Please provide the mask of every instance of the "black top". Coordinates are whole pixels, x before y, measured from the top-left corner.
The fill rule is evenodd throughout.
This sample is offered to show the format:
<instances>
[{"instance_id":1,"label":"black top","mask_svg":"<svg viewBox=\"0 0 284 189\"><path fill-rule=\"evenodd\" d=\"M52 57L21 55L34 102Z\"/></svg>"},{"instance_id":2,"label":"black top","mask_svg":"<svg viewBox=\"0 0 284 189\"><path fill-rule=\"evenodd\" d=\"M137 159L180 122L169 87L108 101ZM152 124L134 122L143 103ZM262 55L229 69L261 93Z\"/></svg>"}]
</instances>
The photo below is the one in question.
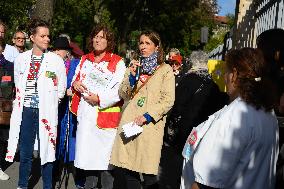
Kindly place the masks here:
<instances>
[{"instance_id":1,"label":"black top","mask_svg":"<svg viewBox=\"0 0 284 189\"><path fill-rule=\"evenodd\" d=\"M226 93L221 92L210 76L207 71L203 70L203 71L189 73L184 76L176 88L176 96L174 105L168 116L166 126L165 138L165 142L171 145L176 146L178 150L182 151L185 142L193 127L197 126L204 121L207 120L208 116L212 114L222 108L228 101L228 97Z\"/></svg>"},{"instance_id":2,"label":"black top","mask_svg":"<svg viewBox=\"0 0 284 189\"><path fill-rule=\"evenodd\" d=\"M14 90L13 92L14 86L14 64L6 60L5 59L3 55L0 55L0 88L2 96L3 97L6 99L12 99L14 96ZM2 77L5 76L11 76L11 81L2 81Z\"/></svg>"}]
</instances>

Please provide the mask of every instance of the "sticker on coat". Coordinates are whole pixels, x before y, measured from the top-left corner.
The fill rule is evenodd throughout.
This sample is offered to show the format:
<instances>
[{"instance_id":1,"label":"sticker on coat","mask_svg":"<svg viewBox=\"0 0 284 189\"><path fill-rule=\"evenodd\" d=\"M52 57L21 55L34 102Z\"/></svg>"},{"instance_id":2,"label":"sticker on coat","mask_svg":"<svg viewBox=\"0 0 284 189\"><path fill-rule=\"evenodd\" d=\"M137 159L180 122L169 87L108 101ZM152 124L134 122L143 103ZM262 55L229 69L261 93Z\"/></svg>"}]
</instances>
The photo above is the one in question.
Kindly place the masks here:
<instances>
[{"instance_id":1,"label":"sticker on coat","mask_svg":"<svg viewBox=\"0 0 284 189\"><path fill-rule=\"evenodd\" d=\"M45 75L47 78L51 78L53 82L53 85L56 86L57 86L58 82L57 76L55 72L50 71L46 71Z\"/></svg>"},{"instance_id":2,"label":"sticker on coat","mask_svg":"<svg viewBox=\"0 0 284 189\"><path fill-rule=\"evenodd\" d=\"M137 102L137 104L139 107L143 107L144 104L146 100L146 97L140 97Z\"/></svg>"}]
</instances>

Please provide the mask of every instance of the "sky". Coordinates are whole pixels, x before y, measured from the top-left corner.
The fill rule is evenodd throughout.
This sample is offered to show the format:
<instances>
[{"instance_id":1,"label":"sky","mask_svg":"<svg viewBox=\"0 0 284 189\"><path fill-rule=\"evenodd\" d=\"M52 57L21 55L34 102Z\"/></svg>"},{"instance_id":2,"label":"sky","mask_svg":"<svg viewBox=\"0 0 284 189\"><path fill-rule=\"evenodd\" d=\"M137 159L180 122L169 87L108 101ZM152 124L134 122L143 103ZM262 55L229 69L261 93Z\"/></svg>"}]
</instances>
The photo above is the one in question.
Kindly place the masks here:
<instances>
[{"instance_id":1,"label":"sky","mask_svg":"<svg viewBox=\"0 0 284 189\"><path fill-rule=\"evenodd\" d=\"M228 14L229 13L234 14L235 12L235 10L236 0L218 0L218 4L220 8L220 10L219 15L224 16Z\"/></svg>"}]
</instances>

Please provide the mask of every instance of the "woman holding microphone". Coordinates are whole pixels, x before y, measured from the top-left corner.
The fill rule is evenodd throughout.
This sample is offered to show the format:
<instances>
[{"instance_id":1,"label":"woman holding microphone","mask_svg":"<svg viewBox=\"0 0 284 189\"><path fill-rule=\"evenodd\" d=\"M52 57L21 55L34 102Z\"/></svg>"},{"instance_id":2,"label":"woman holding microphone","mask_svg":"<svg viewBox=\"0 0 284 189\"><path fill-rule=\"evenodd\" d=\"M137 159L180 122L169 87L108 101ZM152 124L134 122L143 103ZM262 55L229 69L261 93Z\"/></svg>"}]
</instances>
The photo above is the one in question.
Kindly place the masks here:
<instances>
[{"instance_id":1,"label":"woman holding microphone","mask_svg":"<svg viewBox=\"0 0 284 189\"><path fill-rule=\"evenodd\" d=\"M159 165L163 140L164 128L166 117L165 115L172 106L174 102L175 80L173 72L170 66L164 63L164 54L162 49L160 37L157 33L150 31L146 31L141 33L139 40L140 62L134 60L126 73L119 90L119 94L125 101L129 101L123 112L114 144L110 163L116 166L114 173L114 188L129 189L143 188L154 188L157 180L156 177ZM132 122L132 124L143 128L142 133L127 138L121 126Z\"/></svg>"}]
</instances>

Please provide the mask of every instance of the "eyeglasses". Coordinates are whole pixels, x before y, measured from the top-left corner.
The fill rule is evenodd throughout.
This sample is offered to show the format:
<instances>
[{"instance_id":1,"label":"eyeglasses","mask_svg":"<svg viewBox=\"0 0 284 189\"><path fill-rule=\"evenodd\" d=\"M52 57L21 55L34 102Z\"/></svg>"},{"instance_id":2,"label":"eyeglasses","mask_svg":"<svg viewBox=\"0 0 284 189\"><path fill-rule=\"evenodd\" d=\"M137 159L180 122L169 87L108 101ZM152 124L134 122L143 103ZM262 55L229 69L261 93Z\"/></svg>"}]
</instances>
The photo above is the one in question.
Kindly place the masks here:
<instances>
[{"instance_id":1,"label":"eyeglasses","mask_svg":"<svg viewBox=\"0 0 284 189\"><path fill-rule=\"evenodd\" d=\"M20 40L25 40L27 38L15 37L14 39L18 40L22 39Z\"/></svg>"},{"instance_id":2,"label":"eyeglasses","mask_svg":"<svg viewBox=\"0 0 284 189\"><path fill-rule=\"evenodd\" d=\"M105 39L107 38L103 36L99 36L97 35L93 37L94 39L99 40Z\"/></svg>"},{"instance_id":3,"label":"eyeglasses","mask_svg":"<svg viewBox=\"0 0 284 189\"><path fill-rule=\"evenodd\" d=\"M169 65L174 66L178 66L181 65L177 62L173 61L174 62L170 61L169 64Z\"/></svg>"}]
</instances>

